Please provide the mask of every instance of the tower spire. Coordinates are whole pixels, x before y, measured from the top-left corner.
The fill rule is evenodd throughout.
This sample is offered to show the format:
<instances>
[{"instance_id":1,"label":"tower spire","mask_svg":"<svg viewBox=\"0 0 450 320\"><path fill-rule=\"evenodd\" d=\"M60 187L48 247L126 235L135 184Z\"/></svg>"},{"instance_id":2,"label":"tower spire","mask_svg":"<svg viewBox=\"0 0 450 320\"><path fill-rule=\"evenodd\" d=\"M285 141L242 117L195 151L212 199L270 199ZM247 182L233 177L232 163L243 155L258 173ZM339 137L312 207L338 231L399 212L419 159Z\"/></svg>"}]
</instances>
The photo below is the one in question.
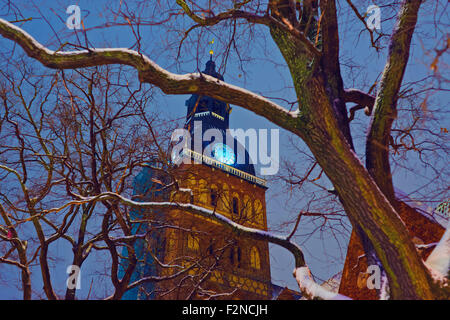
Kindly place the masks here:
<instances>
[{"instance_id":1,"label":"tower spire","mask_svg":"<svg viewBox=\"0 0 450 320\"><path fill-rule=\"evenodd\" d=\"M213 48L214 41L214 37L209 43L211 46L211 48L209 52L210 54L210 61L212 61L212 59L214 52L212 46Z\"/></svg>"},{"instance_id":2,"label":"tower spire","mask_svg":"<svg viewBox=\"0 0 450 320\"><path fill-rule=\"evenodd\" d=\"M202 121L203 129L215 128L225 130L229 128L229 115L230 107L226 103L211 97L194 94L186 101L187 110L186 121L186 127L189 131L193 129L193 121ZM210 58L206 63L205 68L202 73L216 78L223 81L224 80L223 76L216 71L216 66L213 60L212 54L210 54Z\"/></svg>"}]
</instances>

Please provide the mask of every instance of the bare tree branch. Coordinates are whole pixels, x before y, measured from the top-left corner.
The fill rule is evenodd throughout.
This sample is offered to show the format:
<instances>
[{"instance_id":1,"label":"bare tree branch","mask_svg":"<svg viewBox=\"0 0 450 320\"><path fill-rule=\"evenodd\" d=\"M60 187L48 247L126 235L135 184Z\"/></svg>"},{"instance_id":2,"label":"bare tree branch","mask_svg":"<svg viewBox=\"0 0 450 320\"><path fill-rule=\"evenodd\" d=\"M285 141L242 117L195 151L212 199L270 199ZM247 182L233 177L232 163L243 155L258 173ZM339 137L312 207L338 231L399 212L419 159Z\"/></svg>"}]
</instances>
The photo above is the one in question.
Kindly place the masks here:
<instances>
[{"instance_id":1,"label":"bare tree branch","mask_svg":"<svg viewBox=\"0 0 450 320\"><path fill-rule=\"evenodd\" d=\"M297 111L291 112L263 97L241 88L226 83L210 76L196 73L183 75L173 74L162 68L147 57L135 51L123 48L109 49L94 49L65 52L55 52L44 47L23 30L0 18L0 34L20 45L29 56L36 59L49 68L62 69L71 69L101 65L120 64L131 66L137 69L141 82L151 83L157 86L164 92L168 94L187 94L192 93L203 94L207 92L209 96L229 102L243 107L273 121L282 127L288 129L292 129L292 119L296 118Z\"/></svg>"},{"instance_id":2,"label":"bare tree branch","mask_svg":"<svg viewBox=\"0 0 450 320\"><path fill-rule=\"evenodd\" d=\"M164 202L137 202L126 198L116 193L106 192L96 196L90 197L83 197L79 196L80 200L71 200L70 205L77 205L99 201L112 200L118 200L122 203L129 206L150 209L177 209L189 212L196 215L208 218L220 223L231 230L237 236L249 238L255 240L273 243L285 248L293 254L295 261L295 266L294 275L299 285L300 290L306 297L324 299L336 299L341 300L350 298L330 292L321 287L313 281L305 262L302 250L298 245L290 240L291 235L285 236L277 235L267 231L243 226L224 216L218 213L214 210L210 210L196 205L186 203ZM161 281L168 278L152 277L147 277L129 285L128 289L147 281ZM69 205L67 204L59 208L48 209L49 212L57 212ZM174 278L187 271L183 270L170 277Z\"/></svg>"}]
</instances>

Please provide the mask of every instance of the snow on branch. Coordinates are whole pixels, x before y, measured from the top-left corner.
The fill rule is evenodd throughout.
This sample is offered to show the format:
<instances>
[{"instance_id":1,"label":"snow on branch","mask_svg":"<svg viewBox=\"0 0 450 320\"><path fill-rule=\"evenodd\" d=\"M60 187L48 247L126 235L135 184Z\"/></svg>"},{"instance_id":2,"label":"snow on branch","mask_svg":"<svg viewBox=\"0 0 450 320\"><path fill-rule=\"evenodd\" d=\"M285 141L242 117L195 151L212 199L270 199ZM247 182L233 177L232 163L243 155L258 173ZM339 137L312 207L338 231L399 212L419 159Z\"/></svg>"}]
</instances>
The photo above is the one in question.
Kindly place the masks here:
<instances>
[{"instance_id":1,"label":"snow on branch","mask_svg":"<svg viewBox=\"0 0 450 320\"><path fill-rule=\"evenodd\" d=\"M432 275L435 279L440 281L444 281L448 275L450 266L450 218L448 222L447 228L443 236L426 261L426 265L430 270Z\"/></svg>"},{"instance_id":2,"label":"snow on branch","mask_svg":"<svg viewBox=\"0 0 450 320\"><path fill-rule=\"evenodd\" d=\"M133 207L159 209L176 209L188 211L193 214L209 218L231 229L236 235L269 242L280 245L290 251L295 256L296 267L305 266L304 257L301 248L296 244L288 240L286 236L278 235L262 230L243 226L224 216L214 211L189 203L163 202L138 202L124 197L116 193L110 192L105 192L96 196L89 197L85 197L78 195L79 200L74 200L69 202L58 208L54 208L42 211L45 214L53 212L58 212L67 207L73 205L80 205L85 203L109 200L118 200L122 203Z\"/></svg>"},{"instance_id":3,"label":"snow on branch","mask_svg":"<svg viewBox=\"0 0 450 320\"><path fill-rule=\"evenodd\" d=\"M306 266L302 267L299 267L294 270L294 276L296 279L303 296L309 299L337 300L353 300L346 296L329 291L317 284L313 279L310 272L309 268Z\"/></svg>"},{"instance_id":4,"label":"snow on branch","mask_svg":"<svg viewBox=\"0 0 450 320\"><path fill-rule=\"evenodd\" d=\"M25 31L0 17L0 34L4 37L13 41L22 47L27 55L37 60L47 67L57 69L72 69L113 64L118 64L131 66L137 70L141 82L153 84L168 94L204 94L231 104L238 105L256 113L261 116L288 130L295 128L293 121L298 115L298 111L290 111L262 96L242 88L221 81L211 76L199 73L193 73L182 75L171 73L158 65L142 53L125 48L89 48L85 50L73 51L52 51L41 44Z\"/></svg>"},{"instance_id":5,"label":"snow on branch","mask_svg":"<svg viewBox=\"0 0 450 320\"><path fill-rule=\"evenodd\" d=\"M126 205L143 208L174 209L184 210L193 214L209 218L229 228L235 235L262 241L266 241L283 247L292 253L295 259L295 267L294 276L298 283L300 290L304 296L308 298L329 299L336 299L340 300L349 298L331 292L319 286L312 278L305 262L303 253L300 246L290 240L290 236L277 235L270 232L241 225L226 217L212 210L188 203L164 202L137 202L112 192L105 192L96 196L88 197L77 196L80 200L74 200L67 203L61 207L47 210L43 213L57 212L71 205L79 205L90 202L110 200L117 200Z\"/></svg>"}]
</instances>

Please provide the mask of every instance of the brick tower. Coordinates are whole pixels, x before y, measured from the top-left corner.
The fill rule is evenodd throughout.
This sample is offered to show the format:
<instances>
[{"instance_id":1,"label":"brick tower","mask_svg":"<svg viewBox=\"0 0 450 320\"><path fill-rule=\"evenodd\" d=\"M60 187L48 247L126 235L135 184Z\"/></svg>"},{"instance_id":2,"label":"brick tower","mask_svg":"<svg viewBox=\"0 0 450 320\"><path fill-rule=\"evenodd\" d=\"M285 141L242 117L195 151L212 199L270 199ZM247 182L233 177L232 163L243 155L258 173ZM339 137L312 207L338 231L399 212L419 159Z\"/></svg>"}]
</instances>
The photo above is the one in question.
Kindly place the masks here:
<instances>
[{"instance_id":1,"label":"brick tower","mask_svg":"<svg viewBox=\"0 0 450 320\"><path fill-rule=\"evenodd\" d=\"M140 260L134 280L149 274L175 278L146 285L127 292L124 299L201 299L205 298L224 299L272 299L272 291L268 244L264 242L240 238L233 234L231 230L208 218L197 216L179 209L174 209L161 212L152 212L152 216L158 216L159 226L155 225L138 226L143 230L149 231L151 235L148 248L137 248ZM187 112L185 128L195 140L200 134L203 138L208 129L214 129L221 134L210 141L201 142L185 148L174 157L173 161L188 159L192 163L181 163L176 167L174 175L179 187L160 195L158 199L181 203L191 203L216 212L242 225L267 231L266 205L265 201L266 181L255 176L255 170L248 153L239 142L228 134L230 105L212 98L193 94L186 102ZM150 184L154 181L163 181L165 177L149 178L156 175L155 171L148 170L146 179L140 176L140 187L135 185L135 196L148 201L148 197L142 194L146 192L142 184ZM203 73L223 80L222 76L216 72L214 62L209 60ZM137 212L145 217L149 213ZM210 152L204 152L208 147Z\"/></svg>"}]
</instances>

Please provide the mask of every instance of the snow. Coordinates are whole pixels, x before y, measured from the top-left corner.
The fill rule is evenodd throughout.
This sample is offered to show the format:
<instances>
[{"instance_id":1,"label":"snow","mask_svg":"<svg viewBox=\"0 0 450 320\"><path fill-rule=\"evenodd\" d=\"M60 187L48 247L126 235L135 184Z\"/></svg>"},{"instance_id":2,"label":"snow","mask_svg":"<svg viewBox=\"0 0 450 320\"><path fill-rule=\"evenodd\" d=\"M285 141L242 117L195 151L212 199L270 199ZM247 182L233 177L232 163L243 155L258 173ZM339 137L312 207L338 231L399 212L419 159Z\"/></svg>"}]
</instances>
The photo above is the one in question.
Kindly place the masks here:
<instances>
[{"instance_id":1,"label":"snow","mask_svg":"<svg viewBox=\"0 0 450 320\"><path fill-rule=\"evenodd\" d=\"M444 280L449 272L450 262L450 221L449 221L445 232L443 236L439 242L426 261L426 265L430 270L434 278L440 280Z\"/></svg>"},{"instance_id":2,"label":"snow","mask_svg":"<svg viewBox=\"0 0 450 320\"><path fill-rule=\"evenodd\" d=\"M191 194L189 195L193 195L193 193L192 189L188 188L179 188L178 190L181 192L185 192Z\"/></svg>"},{"instance_id":3,"label":"snow","mask_svg":"<svg viewBox=\"0 0 450 320\"><path fill-rule=\"evenodd\" d=\"M299 267L294 270L294 275L296 279L299 286L300 290L307 298L312 299L317 298L327 300L351 300L350 298L325 289L316 283L313 279L309 269L306 265L305 267Z\"/></svg>"}]
</instances>

